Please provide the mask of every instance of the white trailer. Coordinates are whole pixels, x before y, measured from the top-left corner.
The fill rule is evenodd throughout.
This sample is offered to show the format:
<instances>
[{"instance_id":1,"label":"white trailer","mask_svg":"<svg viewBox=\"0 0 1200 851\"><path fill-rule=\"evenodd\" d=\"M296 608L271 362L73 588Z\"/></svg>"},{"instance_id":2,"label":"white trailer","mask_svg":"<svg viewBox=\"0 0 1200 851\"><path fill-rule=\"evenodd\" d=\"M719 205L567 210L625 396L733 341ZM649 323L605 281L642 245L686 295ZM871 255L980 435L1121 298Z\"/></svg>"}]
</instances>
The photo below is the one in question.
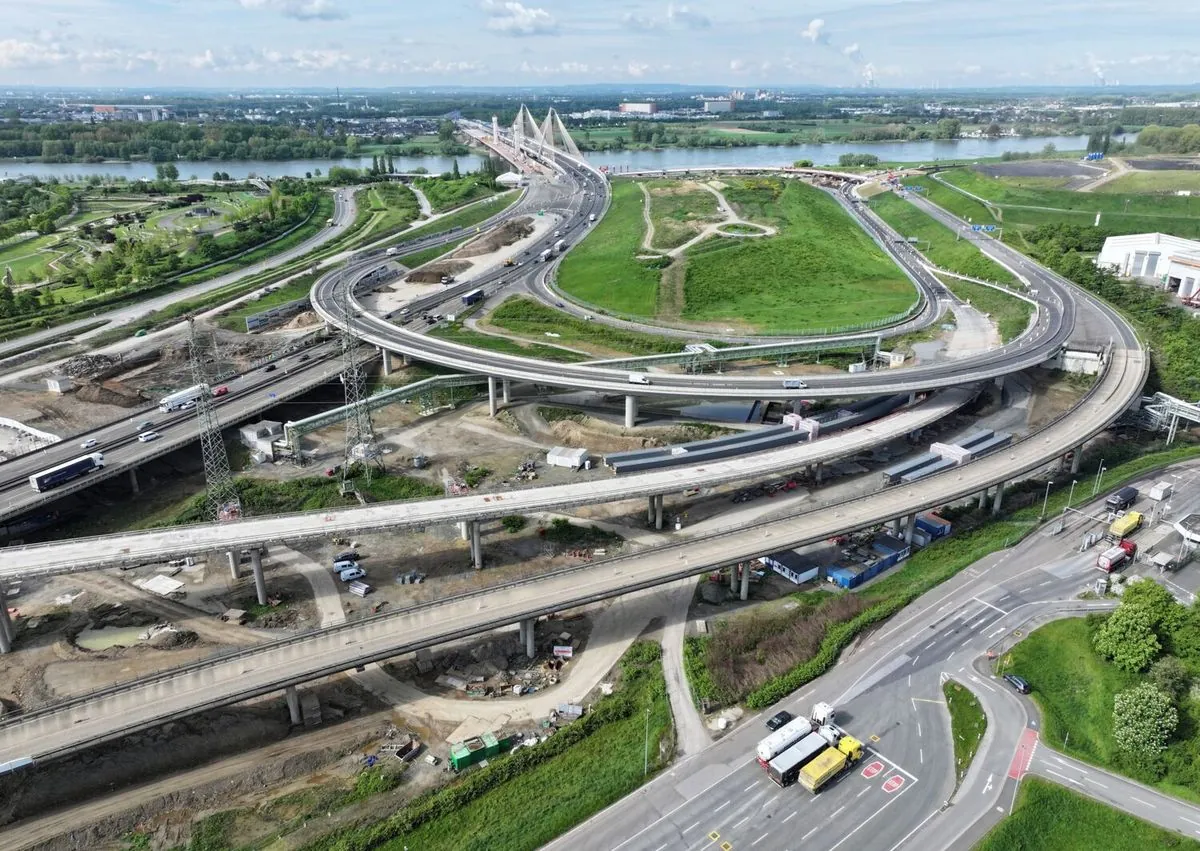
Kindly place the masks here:
<instances>
[{"instance_id":1,"label":"white trailer","mask_svg":"<svg viewBox=\"0 0 1200 851\"><path fill-rule=\"evenodd\" d=\"M207 385L199 384L168 395L162 398L159 403L159 409L163 412L169 412L179 409L191 402L195 402L208 392Z\"/></svg>"},{"instance_id":2,"label":"white trailer","mask_svg":"<svg viewBox=\"0 0 1200 851\"><path fill-rule=\"evenodd\" d=\"M1171 498L1173 491L1173 484L1165 481L1160 481L1150 488L1148 495L1151 500L1160 501Z\"/></svg>"}]
</instances>

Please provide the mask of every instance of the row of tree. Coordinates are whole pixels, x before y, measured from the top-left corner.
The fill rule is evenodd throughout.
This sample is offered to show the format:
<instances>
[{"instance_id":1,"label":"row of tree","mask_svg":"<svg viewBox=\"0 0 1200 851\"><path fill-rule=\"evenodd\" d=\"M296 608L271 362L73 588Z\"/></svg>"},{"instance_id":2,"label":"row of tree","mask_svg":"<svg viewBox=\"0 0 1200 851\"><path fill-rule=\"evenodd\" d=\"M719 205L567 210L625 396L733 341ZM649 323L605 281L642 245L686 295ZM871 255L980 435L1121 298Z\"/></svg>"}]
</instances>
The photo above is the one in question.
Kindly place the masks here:
<instances>
[{"instance_id":1,"label":"row of tree","mask_svg":"<svg viewBox=\"0 0 1200 851\"><path fill-rule=\"evenodd\" d=\"M31 230L41 234L53 233L58 219L69 214L79 198L80 193L66 186L6 181L0 183L0 242L9 239L17 235Z\"/></svg>"},{"instance_id":2,"label":"row of tree","mask_svg":"<svg viewBox=\"0 0 1200 851\"><path fill-rule=\"evenodd\" d=\"M1164 127L1156 125L1145 126L1138 136L1138 144L1161 153L1188 154L1200 152L1200 124L1193 123L1178 127Z\"/></svg>"}]
</instances>

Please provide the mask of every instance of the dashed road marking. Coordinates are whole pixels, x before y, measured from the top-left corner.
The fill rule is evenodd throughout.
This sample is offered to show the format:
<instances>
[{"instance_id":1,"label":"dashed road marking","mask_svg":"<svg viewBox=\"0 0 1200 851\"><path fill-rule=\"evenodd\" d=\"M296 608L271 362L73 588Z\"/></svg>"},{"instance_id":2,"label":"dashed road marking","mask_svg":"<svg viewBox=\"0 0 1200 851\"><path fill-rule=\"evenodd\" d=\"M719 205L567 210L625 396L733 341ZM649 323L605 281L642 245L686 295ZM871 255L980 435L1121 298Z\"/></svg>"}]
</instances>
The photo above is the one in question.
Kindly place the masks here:
<instances>
[{"instance_id":1,"label":"dashed road marking","mask_svg":"<svg viewBox=\"0 0 1200 851\"><path fill-rule=\"evenodd\" d=\"M747 792L754 788L758 785L756 780L756 782L749 785L749 786L745 787L744 792Z\"/></svg>"},{"instance_id":2,"label":"dashed road marking","mask_svg":"<svg viewBox=\"0 0 1200 851\"><path fill-rule=\"evenodd\" d=\"M700 824L699 820L688 827L684 829L681 833L686 833L698 826Z\"/></svg>"},{"instance_id":3,"label":"dashed road marking","mask_svg":"<svg viewBox=\"0 0 1200 851\"><path fill-rule=\"evenodd\" d=\"M912 666L916 665L919 659L919 654L912 659Z\"/></svg>"},{"instance_id":4,"label":"dashed road marking","mask_svg":"<svg viewBox=\"0 0 1200 851\"><path fill-rule=\"evenodd\" d=\"M929 642L923 649L927 650L931 648L937 644L938 640L939 639L935 639Z\"/></svg>"},{"instance_id":5,"label":"dashed road marking","mask_svg":"<svg viewBox=\"0 0 1200 851\"><path fill-rule=\"evenodd\" d=\"M818 826L811 829L801 837L801 842L808 839L811 835L819 830L820 826Z\"/></svg>"},{"instance_id":6,"label":"dashed road marking","mask_svg":"<svg viewBox=\"0 0 1200 851\"><path fill-rule=\"evenodd\" d=\"M798 815L798 811L794 811L789 815L783 819L783 823L787 823L789 821L797 815Z\"/></svg>"},{"instance_id":7,"label":"dashed road marking","mask_svg":"<svg viewBox=\"0 0 1200 851\"><path fill-rule=\"evenodd\" d=\"M735 823L731 829L735 829L743 824L750 819L750 816L747 816Z\"/></svg>"},{"instance_id":8,"label":"dashed road marking","mask_svg":"<svg viewBox=\"0 0 1200 851\"><path fill-rule=\"evenodd\" d=\"M1047 773L1059 778L1065 782L1077 785L1081 785L1078 781L1073 778L1068 777L1052 769L1045 769Z\"/></svg>"},{"instance_id":9,"label":"dashed road marking","mask_svg":"<svg viewBox=\"0 0 1200 851\"><path fill-rule=\"evenodd\" d=\"M1090 778L1085 778L1086 781L1100 788L1104 789L1108 789L1108 786Z\"/></svg>"},{"instance_id":10,"label":"dashed road marking","mask_svg":"<svg viewBox=\"0 0 1200 851\"><path fill-rule=\"evenodd\" d=\"M729 804L730 802L728 799L727 801L723 803L714 810L713 812L718 812Z\"/></svg>"},{"instance_id":11,"label":"dashed road marking","mask_svg":"<svg viewBox=\"0 0 1200 851\"><path fill-rule=\"evenodd\" d=\"M856 797L861 797L868 792L872 790L870 786L865 786Z\"/></svg>"},{"instance_id":12,"label":"dashed road marking","mask_svg":"<svg viewBox=\"0 0 1200 851\"><path fill-rule=\"evenodd\" d=\"M986 601L982 600L977 597L972 597L971 599L983 605L993 609L1001 613L1001 615L1007 615L1008 612Z\"/></svg>"},{"instance_id":13,"label":"dashed road marking","mask_svg":"<svg viewBox=\"0 0 1200 851\"><path fill-rule=\"evenodd\" d=\"M842 807L840 807L829 816L829 820L832 820L846 808L844 804Z\"/></svg>"},{"instance_id":14,"label":"dashed road marking","mask_svg":"<svg viewBox=\"0 0 1200 851\"><path fill-rule=\"evenodd\" d=\"M764 832L758 839L754 840L751 844L752 846L756 845L769 834Z\"/></svg>"},{"instance_id":15,"label":"dashed road marking","mask_svg":"<svg viewBox=\"0 0 1200 851\"><path fill-rule=\"evenodd\" d=\"M1129 799L1145 806L1152 808L1156 808L1155 804L1130 796Z\"/></svg>"}]
</instances>

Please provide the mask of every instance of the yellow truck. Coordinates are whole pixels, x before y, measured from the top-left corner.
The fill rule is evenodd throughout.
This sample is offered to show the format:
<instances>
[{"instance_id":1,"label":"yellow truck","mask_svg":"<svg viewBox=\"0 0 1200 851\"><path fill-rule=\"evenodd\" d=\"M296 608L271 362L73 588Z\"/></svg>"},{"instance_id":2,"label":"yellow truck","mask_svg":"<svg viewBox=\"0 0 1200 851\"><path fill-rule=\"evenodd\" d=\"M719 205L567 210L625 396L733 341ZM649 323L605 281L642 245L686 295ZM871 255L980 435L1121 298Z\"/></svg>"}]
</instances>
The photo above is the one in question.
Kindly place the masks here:
<instances>
[{"instance_id":1,"label":"yellow truck","mask_svg":"<svg viewBox=\"0 0 1200 851\"><path fill-rule=\"evenodd\" d=\"M863 744L850 735L843 735L838 740L836 746L831 746L801 768L797 780L799 784L815 794L829 782L862 758Z\"/></svg>"},{"instance_id":2,"label":"yellow truck","mask_svg":"<svg viewBox=\"0 0 1200 851\"><path fill-rule=\"evenodd\" d=\"M1139 529L1142 525L1144 521L1144 515L1138 512L1131 512L1126 513L1114 521L1110 526L1108 530L1108 537L1114 540L1119 540L1131 534Z\"/></svg>"}]
</instances>

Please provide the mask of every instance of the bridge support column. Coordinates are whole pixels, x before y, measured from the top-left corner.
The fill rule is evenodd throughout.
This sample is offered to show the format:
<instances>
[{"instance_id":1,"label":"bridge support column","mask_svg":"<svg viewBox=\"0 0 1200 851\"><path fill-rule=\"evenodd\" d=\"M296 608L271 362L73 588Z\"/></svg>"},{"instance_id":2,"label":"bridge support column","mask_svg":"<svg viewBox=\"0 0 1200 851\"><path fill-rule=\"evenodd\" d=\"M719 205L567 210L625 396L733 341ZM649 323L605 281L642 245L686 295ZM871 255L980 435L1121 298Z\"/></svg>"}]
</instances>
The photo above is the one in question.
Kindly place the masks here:
<instances>
[{"instance_id":1,"label":"bridge support column","mask_svg":"<svg viewBox=\"0 0 1200 851\"><path fill-rule=\"evenodd\" d=\"M894 535L898 536L901 534L901 530L902 518L894 518L890 523L891 529Z\"/></svg>"},{"instance_id":2,"label":"bridge support column","mask_svg":"<svg viewBox=\"0 0 1200 851\"><path fill-rule=\"evenodd\" d=\"M496 379L492 376L488 376L489 415L494 418L498 413L497 401L497 394Z\"/></svg>"},{"instance_id":3,"label":"bridge support column","mask_svg":"<svg viewBox=\"0 0 1200 851\"><path fill-rule=\"evenodd\" d=\"M648 497L647 518L647 524L651 526L654 522L656 503L656 497L652 495Z\"/></svg>"},{"instance_id":4,"label":"bridge support column","mask_svg":"<svg viewBox=\"0 0 1200 851\"><path fill-rule=\"evenodd\" d=\"M730 593L737 593L738 587L737 585L738 581L738 566L736 564L730 566Z\"/></svg>"},{"instance_id":5,"label":"bridge support column","mask_svg":"<svg viewBox=\"0 0 1200 851\"><path fill-rule=\"evenodd\" d=\"M391 375L393 368L391 353L385 347L378 347L381 355L382 371L382 376L387 376Z\"/></svg>"},{"instance_id":6,"label":"bridge support column","mask_svg":"<svg viewBox=\"0 0 1200 851\"><path fill-rule=\"evenodd\" d=\"M468 521L470 532L470 544L471 556L474 569L479 570L483 569L483 556L481 540L481 521L478 520Z\"/></svg>"},{"instance_id":7,"label":"bridge support column","mask_svg":"<svg viewBox=\"0 0 1200 851\"><path fill-rule=\"evenodd\" d=\"M240 575L238 559L238 554L233 551L228 551L226 554L230 569L232 579L236 580L240 578Z\"/></svg>"},{"instance_id":8,"label":"bridge support column","mask_svg":"<svg viewBox=\"0 0 1200 851\"><path fill-rule=\"evenodd\" d=\"M1001 508L1004 485L1003 481L997 485L992 506L992 515L999 515Z\"/></svg>"},{"instance_id":9,"label":"bridge support column","mask_svg":"<svg viewBox=\"0 0 1200 851\"><path fill-rule=\"evenodd\" d=\"M823 467L822 462L816 462L814 470L814 480L817 485L821 484L822 479Z\"/></svg>"},{"instance_id":10,"label":"bridge support column","mask_svg":"<svg viewBox=\"0 0 1200 851\"><path fill-rule=\"evenodd\" d=\"M136 495L140 493L140 489L136 467L131 467L128 472L130 485L132 493Z\"/></svg>"},{"instance_id":11,"label":"bridge support column","mask_svg":"<svg viewBox=\"0 0 1200 851\"><path fill-rule=\"evenodd\" d=\"M625 428L633 428L636 424L638 413L638 401L636 396L626 395L625 400Z\"/></svg>"},{"instance_id":12,"label":"bridge support column","mask_svg":"<svg viewBox=\"0 0 1200 851\"><path fill-rule=\"evenodd\" d=\"M1080 468L1083 446L1081 445L1073 449L1070 471L1073 474L1078 473Z\"/></svg>"},{"instance_id":13,"label":"bridge support column","mask_svg":"<svg viewBox=\"0 0 1200 851\"><path fill-rule=\"evenodd\" d=\"M510 405L510 393L511 383L509 379L506 378L501 381L502 397L502 401L505 406Z\"/></svg>"},{"instance_id":14,"label":"bridge support column","mask_svg":"<svg viewBox=\"0 0 1200 851\"><path fill-rule=\"evenodd\" d=\"M987 499L988 495L988 488L984 488L979 494L978 505L978 510L983 510L986 506Z\"/></svg>"},{"instance_id":15,"label":"bridge support column","mask_svg":"<svg viewBox=\"0 0 1200 851\"><path fill-rule=\"evenodd\" d=\"M663 527L664 505L665 496L661 494L652 498L655 508L654 524L656 529L661 531Z\"/></svg>"},{"instance_id":16,"label":"bridge support column","mask_svg":"<svg viewBox=\"0 0 1200 851\"><path fill-rule=\"evenodd\" d=\"M6 654L12 651L15 635L15 630L8 613L7 601L1 589L0 592L0 654Z\"/></svg>"},{"instance_id":17,"label":"bridge support column","mask_svg":"<svg viewBox=\"0 0 1200 851\"><path fill-rule=\"evenodd\" d=\"M905 544L911 544L916 526L916 519L917 515L915 513L907 517L904 538Z\"/></svg>"},{"instance_id":18,"label":"bridge support column","mask_svg":"<svg viewBox=\"0 0 1200 851\"><path fill-rule=\"evenodd\" d=\"M265 580L262 565L262 555L263 551L261 547L255 547L251 552L251 564L254 580L257 600L259 605L267 605L267 598Z\"/></svg>"},{"instance_id":19,"label":"bridge support column","mask_svg":"<svg viewBox=\"0 0 1200 851\"><path fill-rule=\"evenodd\" d=\"M749 582L751 571L749 562L741 563L741 576L740 599L745 602L748 598L749 586Z\"/></svg>"},{"instance_id":20,"label":"bridge support column","mask_svg":"<svg viewBox=\"0 0 1200 851\"><path fill-rule=\"evenodd\" d=\"M293 726L299 726L302 722L302 716L299 696L295 686L290 686L285 689L285 696L289 712L290 721Z\"/></svg>"},{"instance_id":21,"label":"bridge support column","mask_svg":"<svg viewBox=\"0 0 1200 851\"><path fill-rule=\"evenodd\" d=\"M910 406L916 404L917 393L914 391L909 393L908 403Z\"/></svg>"},{"instance_id":22,"label":"bridge support column","mask_svg":"<svg viewBox=\"0 0 1200 851\"><path fill-rule=\"evenodd\" d=\"M522 622L523 637L525 645L526 654L528 658L534 658L536 653L535 642L535 629L536 619L531 618Z\"/></svg>"},{"instance_id":23,"label":"bridge support column","mask_svg":"<svg viewBox=\"0 0 1200 851\"><path fill-rule=\"evenodd\" d=\"M411 366L412 362L408 354L404 353L405 354L401 354L401 366L406 368Z\"/></svg>"}]
</instances>

